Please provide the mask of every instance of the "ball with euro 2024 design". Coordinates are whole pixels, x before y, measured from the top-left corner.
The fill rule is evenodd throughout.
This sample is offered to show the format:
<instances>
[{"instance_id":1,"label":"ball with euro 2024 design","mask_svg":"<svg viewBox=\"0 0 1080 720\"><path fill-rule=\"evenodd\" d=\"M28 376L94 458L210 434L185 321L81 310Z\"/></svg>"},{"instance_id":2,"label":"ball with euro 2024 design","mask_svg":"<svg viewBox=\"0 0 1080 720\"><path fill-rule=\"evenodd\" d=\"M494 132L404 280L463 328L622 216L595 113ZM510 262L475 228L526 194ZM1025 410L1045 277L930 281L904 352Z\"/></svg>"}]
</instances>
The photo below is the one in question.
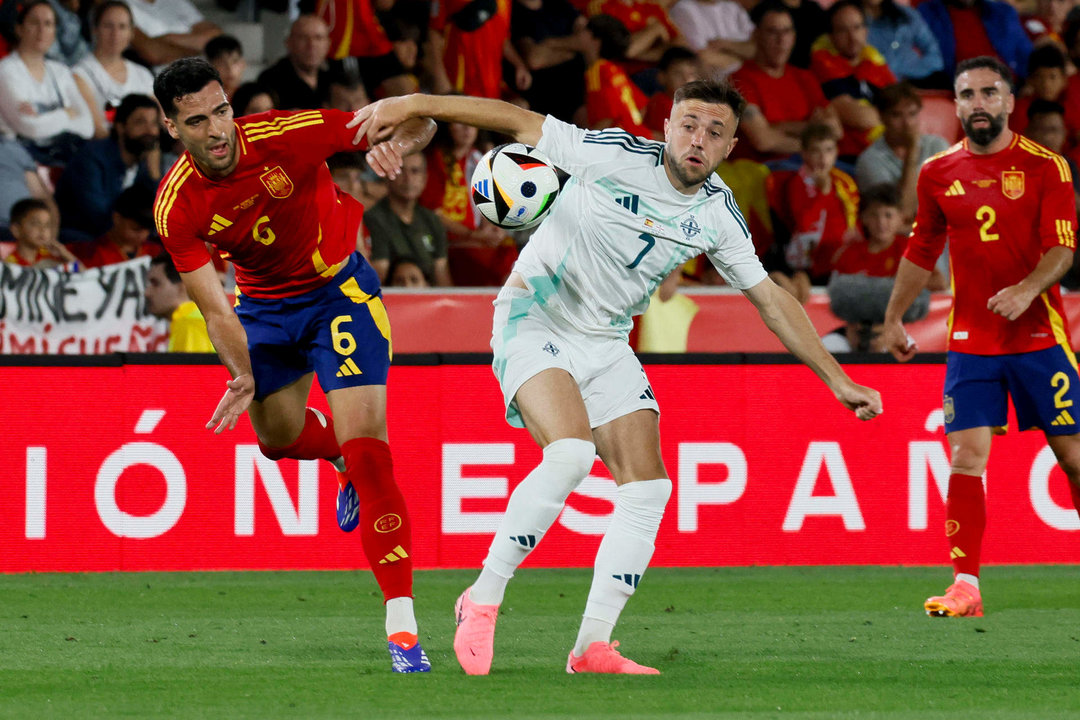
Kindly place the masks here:
<instances>
[{"instance_id":1,"label":"ball with euro 2024 design","mask_svg":"<svg viewBox=\"0 0 1080 720\"><path fill-rule=\"evenodd\" d=\"M540 223L550 210L561 189L559 173L547 157L533 147L522 143L509 143L494 147L483 156L474 171L471 180L471 198L485 218L497 226L509 230L518 230L530 228Z\"/></svg>"}]
</instances>

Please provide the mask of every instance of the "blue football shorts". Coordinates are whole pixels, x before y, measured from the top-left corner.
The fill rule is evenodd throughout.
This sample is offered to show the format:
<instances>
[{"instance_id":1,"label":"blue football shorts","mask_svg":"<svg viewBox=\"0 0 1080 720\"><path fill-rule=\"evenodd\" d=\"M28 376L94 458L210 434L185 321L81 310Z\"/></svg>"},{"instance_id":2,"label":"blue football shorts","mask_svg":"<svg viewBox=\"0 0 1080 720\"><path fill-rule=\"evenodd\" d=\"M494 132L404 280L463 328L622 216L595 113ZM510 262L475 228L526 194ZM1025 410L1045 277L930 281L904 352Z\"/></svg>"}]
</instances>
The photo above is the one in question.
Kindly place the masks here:
<instances>
[{"instance_id":1,"label":"blue football shorts","mask_svg":"<svg viewBox=\"0 0 1080 720\"><path fill-rule=\"evenodd\" d=\"M235 309L246 333L256 389L255 400L260 401L314 370L324 392L349 387L386 384L392 352L390 325L381 297L380 286L376 273L362 257L355 253L330 282L319 288L297 296L269 299L239 295Z\"/></svg>"},{"instance_id":2,"label":"blue football shorts","mask_svg":"<svg viewBox=\"0 0 1080 720\"><path fill-rule=\"evenodd\" d=\"M1024 353L988 356L954 352L948 352L943 404L946 433L977 427L1004 427L1007 423L1007 398L1011 395L1020 431L1039 428L1049 435L1066 435L1080 432L1080 377L1077 372L1075 357L1060 344L1043 350Z\"/></svg>"}]
</instances>

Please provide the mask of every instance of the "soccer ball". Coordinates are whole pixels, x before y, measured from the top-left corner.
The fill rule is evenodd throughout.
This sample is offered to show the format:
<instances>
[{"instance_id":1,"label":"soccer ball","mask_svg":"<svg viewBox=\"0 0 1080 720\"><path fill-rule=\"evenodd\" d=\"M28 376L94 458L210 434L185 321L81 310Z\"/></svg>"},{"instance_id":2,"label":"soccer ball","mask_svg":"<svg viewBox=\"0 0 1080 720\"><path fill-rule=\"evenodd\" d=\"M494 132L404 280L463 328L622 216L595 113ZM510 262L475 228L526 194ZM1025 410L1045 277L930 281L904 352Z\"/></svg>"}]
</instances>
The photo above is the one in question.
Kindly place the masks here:
<instances>
[{"instance_id":1,"label":"soccer ball","mask_svg":"<svg viewBox=\"0 0 1080 720\"><path fill-rule=\"evenodd\" d=\"M527 229L541 222L552 206L561 188L559 173L544 154L532 147L521 143L508 143L493 148L482 157L471 178L472 199L485 218L497 226L509 230Z\"/></svg>"}]
</instances>

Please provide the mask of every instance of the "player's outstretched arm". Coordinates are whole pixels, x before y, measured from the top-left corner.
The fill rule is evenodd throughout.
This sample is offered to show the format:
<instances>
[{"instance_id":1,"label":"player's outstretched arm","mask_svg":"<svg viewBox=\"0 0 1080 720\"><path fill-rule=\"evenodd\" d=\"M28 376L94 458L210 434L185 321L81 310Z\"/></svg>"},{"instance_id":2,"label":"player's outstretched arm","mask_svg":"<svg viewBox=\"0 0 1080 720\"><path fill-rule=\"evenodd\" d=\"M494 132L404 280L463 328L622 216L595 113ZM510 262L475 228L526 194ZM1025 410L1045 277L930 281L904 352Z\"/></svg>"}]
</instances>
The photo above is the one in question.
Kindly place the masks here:
<instances>
[{"instance_id":1,"label":"player's outstretched arm","mask_svg":"<svg viewBox=\"0 0 1080 720\"><path fill-rule=\"evenodd\" d=\"M802 307L791 294L779 287L771 279L767 278L743 293L755 306L766 325L781 341L785 347L815 372L833 392L838 400L861 420L869 420L880 414L883 410L880 394L876 390L854 383L831 354L826 350Z\"/></svg>"},{"instance_id":2,"label":"player's outstretched arm","mask_svg":"<svg viewBox=\"0 0 1080 720\"><path fill-rule=\"evenodd\" d=\"M917 265L906 258L902 258L899 266L886 312L883 330L883 339L885 346L898 361L905 362L911 359L918 352L918 346L905 330L902 321L903 316L930 279L932 272Z\"/></svg>"},{"instance_id":3,"label":"player's outstretched arm","mask_svg":"<svg viewBox=\"0 0 1080 720\"><path fill-rule=\"evenodd\" d=\"M255 386L247 347L246 332L228 301L212 263L207 263L197 270L180 274L190 298L195 302L206 321L208 335L223 363L229 371L233 379L227 383L227 389L207 425L207 429L214 428L216 434L235 428L239 418L247 409L254 398Z\"/></svg>"},{"instance_id":4,"label":"player's outstretched arm","mask_svg":"<svg viewBox=\"0 0 1080 720\"><path fill-rule=\"evenodd\" d=\"M411 118L395 128L392 135L386 140L375 145L368 151L366 158L367 163L379 176L394 179L400 171L405 156L418 152L428 145L434 135L437 127L435 122L429 118Z\"/></svg>"},{"instance_id":5,"label":"player's outstretched arm","mask_svg":"<svg viewBox=\"0 0 1080 720\"><path fill-rule=\"evenodd\" d=\"M461 123L511 136L516 140L534 146L541 136L544 116L503 101L465 96L444 96L420 94L411 94L383 99L357 110L347 127L358 127L353 143L357 145L366 134L370 144L374 145L389 136L394 128L410 118L429 117L437 121Z\"/></svg>"}]
</instances>

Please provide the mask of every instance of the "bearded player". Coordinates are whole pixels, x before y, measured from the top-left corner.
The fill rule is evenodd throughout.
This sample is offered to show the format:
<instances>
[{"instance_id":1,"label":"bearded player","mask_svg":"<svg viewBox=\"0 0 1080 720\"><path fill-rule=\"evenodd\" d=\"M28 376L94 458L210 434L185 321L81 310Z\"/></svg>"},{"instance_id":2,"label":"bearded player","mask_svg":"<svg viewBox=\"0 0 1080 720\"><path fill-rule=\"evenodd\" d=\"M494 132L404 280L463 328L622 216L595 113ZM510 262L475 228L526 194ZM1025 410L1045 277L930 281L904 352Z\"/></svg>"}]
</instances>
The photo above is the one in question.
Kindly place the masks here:
<instances>
[{"instance_id":1,"label":"bearded player","mask_svg":"<svg viewBox=\"0 0 1080 720\"><path fill-rule=\"evenodd\" d=\"M923 605L929 616L983 616L983 606L979 582L981 546L986 520L983 474L987 466L993 434L1007 424L1007 398L1011 395L1020 430L1041 429L1068 479L1074 505L1080 510L1080 380L1064 317L1058 282L1072 264L1077 220L1069 167L1062 157L1007 129L1014 102L1010 70L997 59L983 56L960 62L955 75L956 106L966 139L927 161L918 179L918 216L897 276L886 315L885 344L900 361L909 360L918 349L904 331L900 318L926 283L947 239L955 300L950 322L943 409L952 462L946 506L946 532L955 580L942 596L929 597Z\"/></svg>"},{"instance_id":2,"label":"bearded player","mask_svg":"<svg viewBox=\"0 0 1080 720\"><path fill-rule=\"evenodd\" d=\"M390 329L376 274L355 248L362 206L334 185L324 159L337 152L356 149L346 124L353 115L331 109L287 113L272 111L236 120L217 71L203 59L187 58L171 63L155 80L155 94L163 109L167 131L187 149L162 182L154 207L156 227L190 294L205 318L209 335L232 379L206 428L233 429L246 409L264 455L270 458L327 459L339 470L338 521L344 531L360 527L363 549L385 598L388 643L394 672L426 672L431 666L418 641L413 607L410 525L404 499L394 479L385 418L386 382L391 354ZM435 124L421 119L370 151L376 157L397 159L430 141ZM234 265L239 292L234 309L226 299L205 243L213 244ZM306 406L315 373L327 397L332 418Z\"/></svg>"}]
</instances>

